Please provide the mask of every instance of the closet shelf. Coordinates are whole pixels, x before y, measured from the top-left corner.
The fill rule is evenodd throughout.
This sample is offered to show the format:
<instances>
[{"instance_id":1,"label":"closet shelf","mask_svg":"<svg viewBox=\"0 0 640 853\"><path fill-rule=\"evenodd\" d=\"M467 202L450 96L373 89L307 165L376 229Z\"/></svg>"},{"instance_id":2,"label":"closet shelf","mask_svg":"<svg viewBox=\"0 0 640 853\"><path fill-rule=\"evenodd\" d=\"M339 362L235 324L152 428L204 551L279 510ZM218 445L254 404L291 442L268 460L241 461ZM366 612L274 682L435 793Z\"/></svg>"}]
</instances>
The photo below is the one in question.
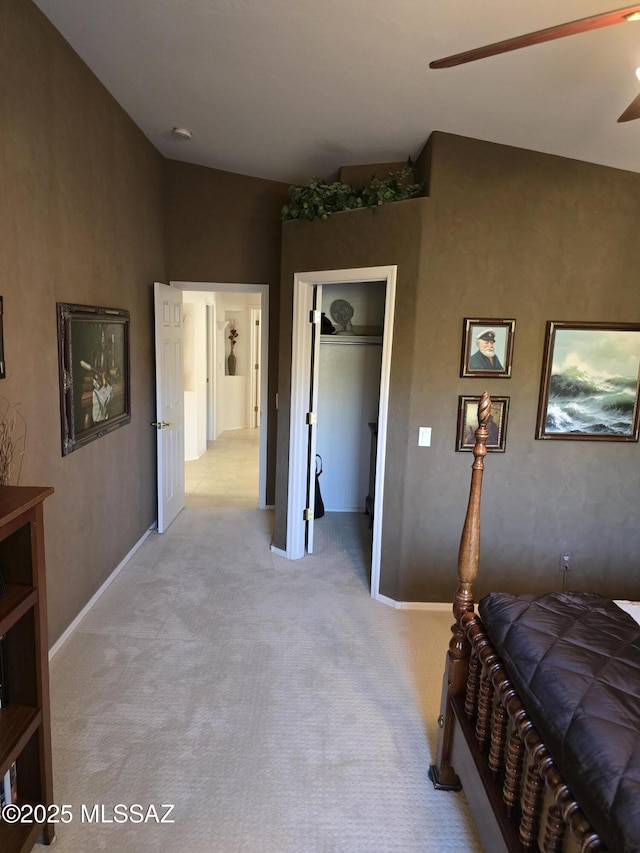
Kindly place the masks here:
<instances>
[{"instance_id":1,"label":"closet shelf","mask_svg":"<svg viewBox=\"0 0 640 853\"><path fill-rule=\"evenodd\" d=\"M337 335L321 335L320 342L323 345L327 344L334 345L343 345L366 344L373 345L382 343L382 336L364 335Z\"/></svg>"}]
</instances>

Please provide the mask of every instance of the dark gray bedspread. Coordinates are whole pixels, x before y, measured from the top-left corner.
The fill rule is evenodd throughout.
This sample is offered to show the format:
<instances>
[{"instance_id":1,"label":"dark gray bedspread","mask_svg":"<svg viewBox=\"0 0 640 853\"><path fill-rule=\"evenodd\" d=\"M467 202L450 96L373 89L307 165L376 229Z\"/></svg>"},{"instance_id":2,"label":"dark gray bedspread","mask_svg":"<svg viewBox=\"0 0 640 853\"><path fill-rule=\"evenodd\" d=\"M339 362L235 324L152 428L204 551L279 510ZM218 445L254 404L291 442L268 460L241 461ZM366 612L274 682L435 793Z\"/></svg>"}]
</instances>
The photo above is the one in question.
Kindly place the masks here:
<instances>
[{"instance_id":1,"label":"dark gray bedspread","mask_svg":"<svg viewBox=\"0 0 640 853\"><path fill-rule=\"evenodd\" d=\"M611 601L594 594L568 592L536 596L515 596L499 593L488 594L479 604L479 613L493 644L504 662L513 683L535 726L555 761L564 779L592 825L612 853L638 853L640 849L640 625Z\"/></svg>"}]
</instances>

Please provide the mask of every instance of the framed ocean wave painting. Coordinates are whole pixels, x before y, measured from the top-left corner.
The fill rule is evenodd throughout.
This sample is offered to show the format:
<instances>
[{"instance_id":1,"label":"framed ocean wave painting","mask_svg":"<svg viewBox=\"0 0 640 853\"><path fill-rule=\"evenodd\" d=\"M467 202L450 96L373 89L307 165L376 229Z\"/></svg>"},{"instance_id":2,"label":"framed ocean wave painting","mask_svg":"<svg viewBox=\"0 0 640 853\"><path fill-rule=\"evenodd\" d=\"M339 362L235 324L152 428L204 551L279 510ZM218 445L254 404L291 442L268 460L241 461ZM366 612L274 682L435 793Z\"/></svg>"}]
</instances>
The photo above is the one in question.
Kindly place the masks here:
<instances>
[{"instance_id":1,"label":"framed ocean wave painting","mask_svg":"<svg viewBox=\"0 0 640 853\"><path fill-rule=\"evenodd\" d=\"M639 428L640 332L640 323L578 323L549 321L547 328L537 423L536 438L545 439L615 441L638 441Z\"/></svg>"}]
</instances>

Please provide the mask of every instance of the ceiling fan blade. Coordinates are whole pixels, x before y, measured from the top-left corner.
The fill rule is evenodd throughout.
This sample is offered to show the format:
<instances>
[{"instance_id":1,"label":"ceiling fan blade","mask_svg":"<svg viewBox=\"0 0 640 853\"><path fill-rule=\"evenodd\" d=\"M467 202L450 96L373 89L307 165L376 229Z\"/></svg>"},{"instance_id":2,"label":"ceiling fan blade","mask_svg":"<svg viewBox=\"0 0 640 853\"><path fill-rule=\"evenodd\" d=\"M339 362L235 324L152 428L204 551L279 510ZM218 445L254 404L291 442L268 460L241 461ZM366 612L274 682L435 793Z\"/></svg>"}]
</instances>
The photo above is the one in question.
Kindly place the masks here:
<instances>
[{"instance_id":1,"label":"ceiling fan blade","mask_svg":"<svg viewBox=\"0 0 640 853\"><path fill-rule=\"evenodd\" d=\"M556 39L616 24L626 22L631 15L637 14L640 21L640 5L633 5L570 22L491 44L430 62L429 67L433 69L446 68L545 42Z\"/></svg>"},{"instance_id":2,"label":"ceiling fan blade","mask_svg":"<svg viewBox=\"0 0 640 853\"><path fill-rule=\"evenodd\" d=\"M640 118L640 93L631 103L618 119L617 122L626 122Z\"/></svg>"}]
</instances>

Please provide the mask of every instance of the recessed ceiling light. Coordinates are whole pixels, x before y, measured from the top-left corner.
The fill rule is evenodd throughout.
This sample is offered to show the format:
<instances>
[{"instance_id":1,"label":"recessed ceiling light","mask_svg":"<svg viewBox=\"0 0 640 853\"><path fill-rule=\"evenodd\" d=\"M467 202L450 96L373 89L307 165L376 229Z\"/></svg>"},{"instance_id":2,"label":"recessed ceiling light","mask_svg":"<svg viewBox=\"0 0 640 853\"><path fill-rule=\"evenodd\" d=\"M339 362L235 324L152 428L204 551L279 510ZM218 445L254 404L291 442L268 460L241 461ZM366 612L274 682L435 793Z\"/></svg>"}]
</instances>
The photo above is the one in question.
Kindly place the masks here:
<instances>
[{"instance_id":1,"label":"recessed ceiling light","mask_svg":"<svg viewBox=\"0 0 640 853\"><path fill-rule=\"evenodd\" d=\"M636 76L640 81L640 67L637 67L635 71Z\"/></svg>"},{"instance_id":2,"label":"recessed ceiling light","mask_svg":"<svg viewBox=\"0 0 640 853\"><path fill-rule=\"evenodd\" d=\"M185 141L191 140L193 134L189 129L181 127L173 127L173 133L176 138Z\"/></svg>"}]
</instances>

